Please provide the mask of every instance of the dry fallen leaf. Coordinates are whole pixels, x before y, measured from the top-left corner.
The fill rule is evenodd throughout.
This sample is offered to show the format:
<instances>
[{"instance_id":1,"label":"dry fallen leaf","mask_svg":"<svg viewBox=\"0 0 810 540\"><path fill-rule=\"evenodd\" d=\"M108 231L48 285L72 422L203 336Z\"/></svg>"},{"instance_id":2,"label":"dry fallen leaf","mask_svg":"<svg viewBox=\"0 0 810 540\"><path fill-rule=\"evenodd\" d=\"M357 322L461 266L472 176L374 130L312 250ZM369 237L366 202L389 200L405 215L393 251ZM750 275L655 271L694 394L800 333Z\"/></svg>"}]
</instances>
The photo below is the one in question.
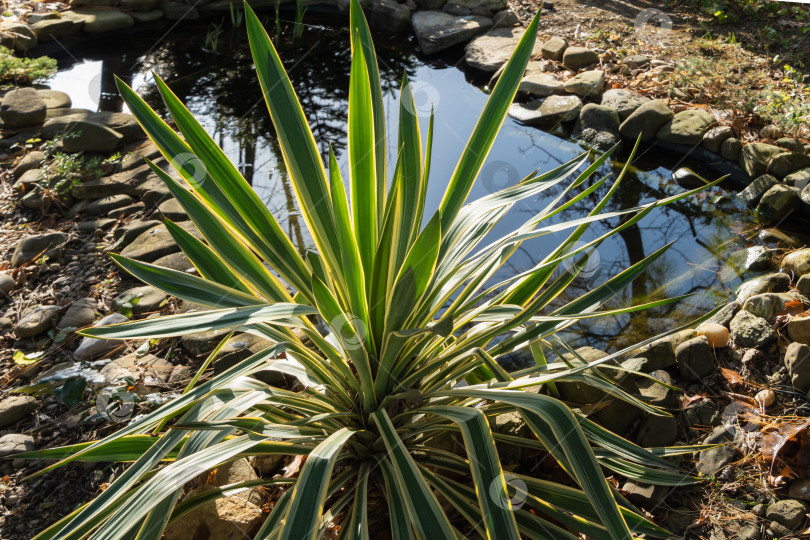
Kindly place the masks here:
<instances>
[{"instance_id":1,"label":"dry fallen leaf","mask_svg":"<svg viewBox=\"0 0 810 540\"><path fill-rule=\"evenodd\" d=\"M744 384L744 378L737 371L730 369L721 367L720 371L722 375L727 381L731 387L739 386Z\"/></svg>"}]
</instances>

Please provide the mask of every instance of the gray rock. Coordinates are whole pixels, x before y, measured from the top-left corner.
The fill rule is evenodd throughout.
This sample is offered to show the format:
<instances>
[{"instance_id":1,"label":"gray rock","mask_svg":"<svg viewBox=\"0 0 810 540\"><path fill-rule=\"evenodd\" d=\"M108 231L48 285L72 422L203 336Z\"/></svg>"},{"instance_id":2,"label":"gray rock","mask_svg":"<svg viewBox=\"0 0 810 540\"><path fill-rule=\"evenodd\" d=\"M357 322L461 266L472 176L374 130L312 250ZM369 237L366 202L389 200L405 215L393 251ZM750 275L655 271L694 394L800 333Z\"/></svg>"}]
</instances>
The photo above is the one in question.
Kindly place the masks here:
<instances>
[{"instance_id":1,"label":"gray rock","mask_svg":"<svg viewBox=\"0 0 810 540\"><path fill-rule=\"evenodd\" d=\"M3 127L7 129L13 129L31 126L41 125L45 120L47 107L45 102L35 89L26 87L9 91L5 94L0 102L0 117L3 122Z\"/></svg>"},{"instance_id":2,"label":"gray rock","mask_svg":"<svg viewBox=\"0 0 810 540\"><path fill-rule=\"evenodd\" d=\"M579 115L583 103L579 97L570 95L564 96L553 95L546 98L535 100L526 104L520 104L516 103L511 105L508 112L509 116L521 122L529 124L550 125L575 120Z\"/></svg>"},{"instance_id":3,"label":"gray rock","mask_svg":"<svg viewBox=\"0 0 810 540\"><path fill-rule=\"evenodd\" d=\"M784 363L791 378L791 382L795 389L805 393L810 391L810 346L803 343L794 342L789 344L785 352Z\"/></svg>"},{"instance_id":4,"label":"gray rock","mask_svg":"<svg viewBox=\"0 0 810 540\"><path fill-rule=\"evenodd\" d=\"M44 169L35 168L27 171L17 180L12 187L13 190L18 193L29 193L37 190L41 188L47 187L48 179Z\"/></svg>"},{"instance_id":5,"label":"gray rock","mask_svg":"<svg viewBox=\"0 0 810 540\"><path fill-rule=\"evenodd\" d=\"M771 124L763 127L760 131L760 136L765 139L779 139L782 135L782 131L777 125Z\"/></svg>"},{"instance_id":6,"label":"gray rock","mask_svg":"<svg viewBox=\"0 0 810 540\"><path fill-rule=\"evenodd\" d=\"M121 194L123 195L113 195L104 197L91 202L85 209L85 214L92 216L106 214L111 211L126 206L130 205L134 202L130 196Z\"/></svg>"},{"instance_id":7,"label":"gray rock","mask_svg":"<svg viewBox=\"0 0 810 540\"><path fill-rule=\"evenodd\" d=\"M34 337L44 333L54 327L59 318L60 307L51 305L47 306L38 305L23 311L22 316L13 329L16 336L21 339Z\"/></svg>"},{"instance_id":8,"label":"gray rock","mask_svg":"<svg viewBox=\"0 0 810 540\"><path fill-rule=\"evenodd\" d=\"M620 133L624 136L634 141L641 135L641 139L644 141L652 139L661 127L673 118L673 114L665 103L660 100L652 100L642 105L626 118L620 127Z\"/></svg>"},{"instance_id":9,"label":"gray rock","mask_svg":"<svg viewBox=\"0 0 810 540\"><path fill-rule=\"evenodd\" d=\"M677 439L677 424L676 419L672 416L659 416L645 413L642 419L635 437L635 440L638 445L644 447L660 447L673 445Z\"/></svg>"},{"instance_id":10,"label":"gray rock","mask_svg":"<svg viewBox=\"0 0 810 540\"><path fill-rule=\"evenodd\" d=\"M668 409L674 409L678 408L678 397L673 390L653 380L639 377L636 380L640 393L648 403L656 407ZM672 379L668 372L663 370L655 370L650 375L660 382L670 386L673 384ZM655 447L660 445L651 445Z\"/></svg>"},{"instance_id":11,"label":"gray rock","mask_svg":"<svg viewBox=\"0 0 810 540\"><path fill-rule=\"evenodd\" d=\"M767 174L763 174L754 179L745 189L738 194L738 198L749 206L756 206L759 201L768 190L779 183L777 179L772 176Z\"/></svg>"},{"instance_id":12,"label":"gray rock","mask_svg":"<svg viewBox=\"0 0 810 540\"><path fill-rule=\"evenodd\" d=\"M795 315L789 318L787 327L788 335L793 341L810 345L810 317Z\"/></svg>"},{"instance_id":13,"label":"gray rock","mask_svg":"<svg viewBox=\"0 0 810 540\"><path fill-rule=\"evenodd\" d=\"M721 272L721 276L726 280L732 279L736 276L769 269L772 265L771 253L769 249L763 246L753 246L740 250L736 251L730 255L726 261L726 265Z\"/></svg>"},{"instance_id":14,"label":"gray rock","mask_svg":"<svg viewBox=\"0 0 810 540\"><path fill-rule=\"evenodd\" d=\"M621 89L611 89L604 92L602 96L601 105L615 109L619 115L621 121L623 121L644 104L650 101L651 99L631 90Z\"/></svg>"},{"instance_id":15,"label":"gray rock","mask_svg":"<svg viewBox=\"0 0 810 540\"><path fill-rule=\"evenodd\" d=\"M151 262L167 255L180 251L180 249L164 225L151 228L137 237L121 251L121 255L130 258L147 262ZM203 238L192 222L184 222L177 225L198 238Z\"/></svg>"},{"instance_id":16,"label":"gray rock","mask_svg":"<svg viewBox=\"0 0 810 540\"><path fill-rule=\"evenodd\" d=\"M738 302L744 303L750 297L756 295L771 292L785 292L789 290L790 284L790 278L787 274L781 273L774 273L749 280L741 284L736 291Z\"/></svg>"},{"instance_id":17,"label":"gray rock","mask_svg":"<svg viewBox=\"0 0 810 540\"><path fill-rule=\"evenodd\" d=\"M729 303L720 310L706 322L714 322L720 324L728 329L732 320L741 307L741 303L734 301Z\"/></svg>"},{"instance_id":18,"label":"gray rock","mask_svg":"<svg viewBox=\"0 0 810 540\"><path fill-rule=\"evenodd\" d=\"M123 142L124 138L120 133L101 124L88 121L79 120L70 122L65 126L63 145L65 152L72 153L87 151L92 152L108 153L113 151Z\"/></svg>"},{"instance_id":19,"label":"gray rock","mask_svg":"<svg viewBox=\"0 0 810 540\"><path fill-rule=\"evenodd\" d=\"M792 273L796 276L801 276L810 273L810 248L804 248L789 253L783 257L780 266L784 272Z\"/></svg>"},{"instance_id":20,"label":"gray rock","mask_svg":"<svg viewBox=\"0 0 810 540\"><path fill-rule=\"evenodd\" d=\"M229 329L223 329L185 335L180 340L181 345L186 351L195 356L199 356L207 354L214 350L216 347L229 332Z\"/></svg>"},{"instance_id":21,"label":"gray rock","mask_svg":"<svg viewBox=\"0 0 810 540\"><path fill-rule=\"evenodd\" d=\"M193 5L189 5L183 2L171 0L158 0L158 6L167 20L184 20L188 21L192 20L196 20L200 18L199 10Z\"/></svg>"},{"instance_id":22,"label":"gray rock","mask_svg":"<svg viewBox=\"0 0 810 540\"><path fill-rule=\"evenodd\" d=\"M492 20L486 17L476 16L454 16L438 11L421 11L414 14L411 19L411 23L422 51L426 54L432 54L457 44L468 41L474 37L487 31L492 27Z\"/></svg>"},{"instance_id":23,"label":"gray rock","mask_svg":"<svg viewBox=\"0 0 810 540\"><path fill-rule=\"evenodd\" d=\"M154 287L147 285L130 289L122 293L113 299L112 304L113 309L119 311L125 308L131 309L132 313L138 315L159 311L161 305L166 299L166 293Z\"/></svg>"},{"instance_id":24,"label":"gray rock","mask_svg":"<svg viewBox=\"0 0 810 540\"><path fill-rule=\"evenodd\" d=\"M42 127L42 138L49 139L62 135L72 122L90 122L103 125L124 136L119 144L126 144L144 139L145 135L134 116L126 113L110 112L96 112L80 109L58 109L64 112L62 115L48 119Z\"/></svg>"},{"instance_id":25,"label":"gray rock","mask_svg":"<svg viewBox=\"0 0 810 540\"><path fill-rule=\"evenodd\" d=\"M688 167L680 167L672 172L672 179L679 185L688 189L699 187L706 185L708 181L690 168Z\"/></svg>"},{"instance_id":26,"label":"gray rock","mask_svg":"<svg viewBox=\"0 0 810 540\"><path fill-rule=\"evenodd\" d=\"M587 104L581 110L578 122L574 129L572 136L580 139L600 150L605 150L622 141L618 130L619 124L619 117L617 112L609 107L593 104Z\"/></svg>"},{"instance_id":27,"label":"gray rock","mask_svg":"<svg viewBox=\"0 0 810 540\"><path fill-rule=\"evenodd\" d=\"M72 103L69 95L64 92L47 89L38 89L37 92L44 101L47 109L70 108Z\"/></svg>"},{"instance_id":28,"label":"gray rock","mask_svg":"<svg viewBox=\"0 0 810 540\"><path fill-rule=\"evenodd\" d=\"M770 222L780 221L798 210L801 205L801 200L798 192L793 188L779 184L771 187L762 197L756 209L760 216Z\"/></svg>"},{"instance_id":29,"label":"gray rock","mask_svg":"<svg viewBox=\"0 0 810 540\"><path fill-rule=\"evenodd\" d=\"M411 8L405 4L401 4L393 0L375 0L372 4L371 14L369 18L369 25L373 28L385 31L398 33L406 31L409 25L411 14Z\"/></svg>"},{"instance_id":30,"label":"gray rock","mask_svg":"<svg viewBox=\"0 0 810 540\"><path fill-rule=\"evenodd\" d=\"M746 311L740 310L732 320L730 326L731 338L734 343L741 347L750 348L761 348L775 341L777 336L775 331L771 325L765 319L756 316Z\"/></svg>"},{"instance_id":31,"label":"gray rock","mask_svg":"<svg viewBox=\"0 0 810 540\"><path fill-rule=\"evenodd\" d=\"M740 140L734 137L732 137L722 142L720 149L720 153L722 157L733 162L737 162L740 156L742 149L742 144Z\"/></svg>"},{"instance_id":32,"label":"gray rock","mask_svg":"<svg viewBox=\"0 0 810 540\"><path fill-rule=\"evenodd\" d=\"M601 95L605 81L605 73L601 70L588 70L580 73L568 80L564 84L564 90L569 93L575 94L586 98L597 99Z\"/></svg>"},{"instance_id":33,"label":"gray rock","mask_svg":"<svg viewBox=\"0 0 810 540\"><path fill-rule=\"evenodd\" d=\"M776 314L784 309L786 304L797 299L795 295L788 293L765 293L752 296L744 302L743 309L756 316L764 319L770 322L774 320Z\"/></svg>"},{"instance_id":34,"label":"gray rock","mask_svg":"<svg viewBox=\"0 0 810 540\"><path fill-rule=\"evenodd\" d=\"M810 296L810 275L802 275L796 284L797 291L806 296Z\"/></svg>"},{"instance_id":35,"label":"gray rock","mask_svg":"<svg viewBox=\"0 0 810 540\"><path fill-rule=\"evenodd\" d=\"M704 444L716 444L726 442L723 446L701 451L699 457L697 468L698 472L708 476L713 476L723 468L735 460L738 454L737 447L742 444L742 434L737 426L718 426L703 441Z\"/></svg>"},{"instance_id":36,"label":"gray rock","mask_svg":"<svg viewBox=\"0 0 810 540\"><path fill-rule=\"evenodd\" d=\"M145 210L145 203L137 202L130 205L114 209L108 212L107 215L115 220L124 219L136 214Z\"/></svg>"},{"instance_id":37,"label":"gray rock","mask_svg":"<svg viewBox=\"0 0 810 540\"><path fill-rule=\"evenodd\" d=\"M729 126L718 126L708 130L704 135L702 145L708 150L716 153L720 152L723 143L734 135L733 129Z\"/></svg>"},{"instance_id":38,"label":"gray rock","mask_svg":"<svg viewBox=\"0 0 810 540\"><path fill-rule=\"evenodd\" d=\"M788 175L783 179L783 184L791 186L804 190L810 182L810 168L806 168L795 172Z\"/></svg>"},{"instance_id":39,"label":"gray rock","mask_svg":"<svg viewBox=\"0 0 810 540\"><path fill-rule=\"evenodd\" d=\"M18 22L3 22L0 29L4 33L12 37L13 42L8 45L19 53L24 53L34 48L38 45L38 40L33 30L26 24Z\"/></svg>"},{"instance_id":40,"label":"gray rock","mask_svg":"<svg viewBox=\"0 0 810 540\"><path fill-rule=\"evenodd\" d=\"M88 298L82 298L71 303L67 310L56 325L56 330L63 330L69 328L81 329L91 325L97 316L96 305L92 299Z\"/></svg>"},{"instance_id":41,"label":"gray rock","mask_svg":"<svg viewBox=\"0 0 810 540\"><path fill-rule=\"evenodd\" d=\"M752 177L757 177L765 173L770 160L774 155L784 152L779 147L764 143L749 143L742 148L739 159L740 166Z\"/></svg>"},{"instance_id":42,"label":"gray rock","mask_svg":"<svg viewBox=\"0 0 810 540\"><path fill-rule=\"evenodd\" d=\"M162 19L164 14L162 10L158 9L142 12L134 11L129 14L134 20L136 24L142 24L156 21Z\"/></svg>"},{"instance_id":43,"label":"gray rock","mask_svg":"<svg viewBox=\"0 0 810 540\"><path fill-rule=\"evenodd\" d=\"M642 348L636 353L640 356L644 357L648 360L649 370L652 371L666 369L672 366L676 365L675 347L671 336L660 339Z\"/></svg>"},{"instance_id":44,"label":"gray rock","mask_svg":"<svg viewBox=\"0 0 810 540\"><path fill-rule=\"evenodd\" d=\"M0 294L7 296L9 296L12 290L16 287L16 283L14 279L8 274L4 272L0 272Z\"/></svg>"},{"instance_id":45,"label":"gray rock","mask_svg":"<svg viewBox=\"0 0 810 540\"><path fill-rule=\"evenodd\" d=\"M791 530L795 530L804 520L810 508L807 503L797 500L786 499L768 506L766 513L767 519L774 521Z\"/></svg>"},{"instance_id":46,"label":"gray rock","mask_svg":"<svg viewBox=\"0 0 810 540\"><path fill-rule=\"evenodd\" d=\"M152 263L158 266L183 272L196 273L196 269L192 263L184 253L180 252L162 257Z\"/></svg>"},{"instance_id":47,"label":"gray rock","mask_svg":"<svg viewBox=\"0 0 810 540\"><path fill-rule=\"evenodd\" d=\"M4 457L24 452L29 452L35 450L35 440L31 435L10 433L0 437L0 457Z\"/></svg>"},{"instance_id":48,"label":"gray rock","mask_svg":"<svg viewBox=\"0 0 810 540\"><path fill-rule=\"evenodd\" d=\"M492 74L508 61L517 46L525 31L522 27L507 27L503 28L496 28L475 38L465 46L465 61L469 66ZM536 43L533 55L540 54L540 45Z\"/></svg>"},{"instance_id":49,"label":"gray rock","mask_svg":"<svg viewBox=\"0 0 810 540\"><path fill-rule=\"evenodd\" d=\"M176 199L172 198L165 201L158 206L158 211L162 216L175 222L188 221L189 217L182 205Z\"/></svg>"},{"instance_id":50,"label":"gray rock","mask_svg":"<svg viewBox=\"0 0 810 540\"><path fill-rule=\"evenodd\" d=\"M111 361L100 370L100 374L105 377L105 382L110 385L117 385L128 382L130 378L135 384L136 392L140 395L144 395L153 391L168 381L174 366L166 360L150 354L139 357L136 352Z\"/></svg>"},{"instance_id":51,"label":"gray rock","mask_svg":"<svg viewBox=\"0 0 810 540\"><path fill-rule=\"evenodd\" d=\"M689 428L698 428L708 426L715 426L720 424L722 419L717 407L711 400L704 398L690 404L683 412L685 425Z\"/></svg>"},{"instance_id":52,"label":"gray rock","mask_svg":"<svg viewBox=\"0 0 810 540\"><path fill-rule=\"evenodd\" d=\"M74 357L79 361L96 360L103 358L109 353L123 345L125 341L116 339L101 339L84 337L74 353ZM121 323L126 322L130 319L120 313L114 313L104 317L93 325L95 327Z\"/></svg>"},{"instance_id":53,"label":"gray rock","mask_svg":"<svg viewBox=\"0 0 810 540\"><path fill-rule=\"evenodd\" d=\"M37 407L37 401L34 397L26 395L13 395L0 401L0 427L4 427L15 423L25 418L35 411Z\"/></svg>"},{"instance_id":54,"label":"gray rock","mask_svg":"<svg viewBox=\"0 0 810 540\"><path fill-rule=\"evenodd\" d=\"M122 9L129 11L138 11L145 12L153 10L157 7L157 0L120 0L119 4Z\"/></svg>"},{"instance_id":55,"label":"gray rock","mask_svg":"<svg viewBox=\"0 0 810 540\"><path fill-rule=\"evenodd\" d=\"M564 53L568 46L568 42L564 38L556 37L552 37L541 45L541 53L544 59L559 61L562 60Z\"/></svg>"},{"instance_id":56,"label":"gray rock","mask_svg":"<svg viewBox=\"0 0 810 540\"><path fill-rule=\"evenodd\" d=\"M661 140L675 144L695 145L701 142L705 133L711 125L715 123L715 119L713 115L708 112L701 109L688 109L675 114L671 120L659 129L656 136Z\"/></svg>"},{"instance_id":57,"label":"gray rock","mask_svg":"<svg viewBox=\"0 0 810 540\"><path fill-rule=\"evenodd\" d=\"M134 19L129 15L123 11L115 10L77 9L63 12L62 16L66 18L82 22L84 31L90 33L100 33L123 29L134 25Z\"/></svg>"},{"instance_id":58,"label":"gray rock","mask_svg":"<svg viewBox=\"0 0 810 540\"><path fill-rule=\"evenodd\" d=\"M634 504L644 508L653 509L662 502L667 494L667 490L662 486L656 486L648 484L644 484L628 481L622 486L621 491L626 494L627 499Z\"/></svg>"},{"instance_id":59,"label":"gray rock","mask_svg":"<svg viewBox=\"0 0 810 540\"><path fill-rule=\"evenodd\" d=\"M792 532L790 529L779 523L775 521L771 521L768 525L767 530L768 536L772 536L777 538L781 538L790 536Z\"/></svg>"},{"instance_id":60,"label":"gray rock","mask_svg":"<svg viewBox=\"0 0 810 540\"><path fill-rule=\"evenodd\" d=\"M797 171L810 167L810 155L804 153L792 152L782 152L771 157L767 165L767 172L778 178L783 178Z\"/></svg>"},{"instance_id":61,"label":"gray rock","mask_svg":"<svg viewBox=\"0 0 810 540\"><path fill-rule=\"evenodd\" d=\"M791 152L806 153L804 146L800 140L795 138L785 137L786 138L781 138L776 141L777 146L785 149Z\"/></svg>"},{"instance_id":62,"label":"gray rock","mask_svg":"<svg viewBox=\"0 0 810 540\"><path fill-rule=\"evenodd\" d=\"M622 362L621 365L624 369L646 373L650 373L650 364L647 358L641 357L635 357Z\"/></svg>"},{"instance_id":63,"label":"gray rock","mask_svg":"<svg viewBox=\"0 0 810 540\"><path fill-rule=\"evenodd\" d=\"M51 258L61 257L62 249L67 239L66 234L59 232L55 232L30 236L19 241L12 256L11 263L14 268L43 256Z\"/></svg>"},{"instance_id":64,"label":"gray rock","mask_svg":"<svg viewBox=\"0 0 810 540\"><path fill-rule=\"evenodd\" d=\"M23 156L17 163L12 170L12 176L17 179L20 179L23 174L30 170L38 168L42 165L45 155L42 151L32 151Z\"/></svg>"},{"instance_id":65,"label":"gray rock","mask_svg":"<svg viewBox=\"0 0 810 540\"><path fill-rule=\"evenodd\" d=\"M82 24L80 21L64 18L54 19L43 20L35 23L30 26L37 38L39 42L49 41L74 34L81 30Z\"/></svg>"},{"instance_id":66,"label":"gray rock","mask_svg":"<svg viewBox=\"0 0 810 540\"><path fill-rule=\"evenodd\" d=\"M494 14L493 21L493 27L497 28L504 27L514 26L520 23L519 19L515 13L511 9L507 9L498 12Z\"/></svg>"},{"instance_id":67,"label":"gray rock","mask_svg":"<svg viewBox=\"0 0 810 540\"><path fill-rule=\"evenodd\" d=\"M556 94L565 94L564 83L554 74L538 72L532 72L526 74L519 84L519 91L526 92L535 96L544 97Z\"/></svg>"},{"instance_id":68,"label":"gray rock","mask_svg":"<svg viewBox=\"0 0 810 540\"><path fill-rule=\"evenodd\" d=\"M680 373L683 378L688 381L698 381L703 377L710 375L716 370L713 352L705 336L700 336L689 340L681 344L676 348L675 353L677 365Z\"/></svg>"},{"instance_id":69,"label":"gray rock","mask_svg":"<svg viewBox=\"0 0 810 540\"><path fill-rule=\"evenodd\" d=\"M598 54L594 51L590 49L582 47L567 47L564 51L562 60L564 65L575 70L589 66L598 62L599 60Z\"/></svg>"},{"instance_id":70,"label":"gray rock","mask_svg":"<svg viewBox=\"0 0 810 540\"><path fill-rule=\"evenodd\" d=\"M157 226L161 225L161 222L157 220L144 220L146 221L135 220L113 231L114 239L122 244L126 245L130 243L143 233Z\"/></svg>"},{"instance_id":71,"label":"gray rock","mask_svg":"<svg viewBox=\"0 0 810 540\"><path fill-rule=\"evenodd\" d=\"M252 355L262 351L273 344L269 341L249 333L242 333L235 335L228 340L223 348L214 359L213 364L215 374L221 373L234 366Z\"/></svg>"}]
</instances>

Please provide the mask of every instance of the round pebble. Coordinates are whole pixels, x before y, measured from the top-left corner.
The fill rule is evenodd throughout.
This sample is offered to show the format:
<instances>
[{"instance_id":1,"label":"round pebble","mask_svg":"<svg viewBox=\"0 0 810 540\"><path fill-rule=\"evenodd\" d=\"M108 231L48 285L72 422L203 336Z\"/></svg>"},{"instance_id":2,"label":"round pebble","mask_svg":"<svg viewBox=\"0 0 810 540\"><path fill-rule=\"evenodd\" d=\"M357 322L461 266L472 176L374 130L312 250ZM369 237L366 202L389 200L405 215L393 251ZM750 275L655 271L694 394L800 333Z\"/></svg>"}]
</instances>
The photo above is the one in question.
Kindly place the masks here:
<instances>
[{"instance_id":1,"label":"round pebble","mask_svg":"<svg viewBox=\"0 0 810 540\"><path fill-rule=\"evenodd\" d=\"M725 327L717 323L707 322L700 325L697 330L697 334L705 336L712 348L723 348L727 346L729 339L729 330Z\"/></svg>"}]
</instances>

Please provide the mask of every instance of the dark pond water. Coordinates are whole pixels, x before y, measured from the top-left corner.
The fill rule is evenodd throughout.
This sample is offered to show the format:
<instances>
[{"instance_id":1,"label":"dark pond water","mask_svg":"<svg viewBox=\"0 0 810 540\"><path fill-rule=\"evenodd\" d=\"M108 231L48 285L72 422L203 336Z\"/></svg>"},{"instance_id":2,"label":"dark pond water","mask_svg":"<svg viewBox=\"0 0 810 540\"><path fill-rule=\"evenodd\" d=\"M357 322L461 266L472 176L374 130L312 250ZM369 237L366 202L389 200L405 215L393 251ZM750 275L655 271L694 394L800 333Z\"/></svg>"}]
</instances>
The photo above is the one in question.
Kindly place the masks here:
<instances>
[{"instance_id":1,"label":"dark pond water","mask_svg":"<svg viewBox=\"0 0 810 540\"><path fill-rule=\"evenodd\" d=\"M256 82L243 28L232 29L230 20L223 20L215 52L205 38L215 30L210 21L171 29L166 26L112 40L89 42L50 53L60 57L60 72L50 85L71 94L75 107L123 110L111 80L114 73L125 79L160 110L161 104L151 80L150 69L160 74L222 146L300 246L310 245L285 173L272 126ZM618 291L612 307L687 293L698 294L678 304L636 315L605 318L577 326L567 337L574 346L588 344L612 350L685 322L726 300L740 278L723 264L730 251L744 245L740 239L746 217L743 209L717 189L653 212L640 226L630 228L600 246L597 258L574 283L566 298L573 298L665 244L675 242L667 254L628 290ZM431 102L436 112L434 151L427 205L435 209L488 96L474 74L465 73L460 49L439 57L422 57L405 37L380 36L376 41L389 125L389 160L395 159L397 104L401 74L406 71L412 83L425 134ZM333 19L327 25L307 27L301 39L293 41L287 24L277 45L323 152L330 141L345 167L345 122L350 60L347 30ZM507 119L471 196L477 198L516 181L537 169L545 172L583 152L582 146ZM684 190L671 179L671 169L689 163L654 147L645 149L609 206L611 210L630 207ZM561 232L524 245L495 279L526 269L566 237ZM540 199L524 202L500 223L495 233L499 236L518 226L560 191L555 191ZM566 211L563 220L585 216L604 191ZM619 224L618 218L592 225L590 239ZM616 161L599 174L615 174L623 163Z\"/></svg>"}]
</instances>

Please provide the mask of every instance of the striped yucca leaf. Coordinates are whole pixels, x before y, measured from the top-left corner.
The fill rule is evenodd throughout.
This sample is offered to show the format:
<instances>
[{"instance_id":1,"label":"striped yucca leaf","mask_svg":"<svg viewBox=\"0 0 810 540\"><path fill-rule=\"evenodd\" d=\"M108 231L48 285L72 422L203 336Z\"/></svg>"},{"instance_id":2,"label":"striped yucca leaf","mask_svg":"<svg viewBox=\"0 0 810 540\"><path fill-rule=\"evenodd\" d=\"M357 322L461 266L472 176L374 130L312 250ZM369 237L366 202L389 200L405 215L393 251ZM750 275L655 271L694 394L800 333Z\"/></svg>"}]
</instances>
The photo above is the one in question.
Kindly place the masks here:
<instances>
[{"instance_id":1,"label":"striped yucca leaf","mask_svg":"<svg viewBox=\"0 0 810 540\"><path fill-rule=\"evenodd\" d=\"M121 94L145 131L179 174L174 177L151 164L201 233L196 236L167 220L166 227L199 272L199 277L118 256L112 257L126 272L179 298L211 309L83 330L83 335L110 339L165 338L218 329L240 329L271 340L273 346L200 383L214 352L182 395L98 441L22 454L24 458L56 460L37 475L72 461L132 463L100 495L40 533L39 539L119 538L156 539L198 507L245 490L271 485L279 495L257 530L247 532L261 539L315 539L330 529L348 540L373 538L386 526L394 540L480 538L576 539L582 534L630 540L634 535L663 536L667 533L626 501L604 478L603 468L630 480L672 486L692 482L665 459L697 448L642 448L586 418L556 398L558 381L588 385L655 415L668 415L615 385L604 373L621 369L614 361L656 337L591 363L567 363L547 354L574 354L556 336L574 322L662 306L680 297L604 310L604 304L665 254L666 246L568 302L563 294L603 240L634 225L654 209L692 195L696 190L625 210L606 211L628 167L615 179L593 177L607 165L611 151L593 160L588 154L468 203L468 197L530 60L540 17L533 19L502 73L452 175L437 212L424 213L434 127L431 113L425 148L408 78L403 76L400 98L396 166L388 178L385 116L376 55L363 12L352 0L350 19L352 59L348 109L348 168L341 172L332 151L322 156L275 48L250 7L244 6L250 46L286 168L316 251L301 255L221 149L162 80L156 82L179 134L120 80ZM291 478L249 480L189 494L187 482L223 464L249 456L306 456L297 475ZM561 485L503 464L498 452L505 446L548 452L571 481ZM492 278L528 240L561 232L568 236L535 266L493 284ZM518 203L542 195L549 201L514 231L494 240L490 235L503 216ZM498 359L518 349L531 350L538 366L509 374ZM528 429L525 436L491 430L495 415L519 414ZM580 241L590 224L619 216L622 225L584 244ZM265 384L260 371L275 371L300 380L299 392ZM584 217L560 221L561 212L596 195L605 193ZM456 441L452 453L441 441Z\"/></svg>"}]
</instances>

